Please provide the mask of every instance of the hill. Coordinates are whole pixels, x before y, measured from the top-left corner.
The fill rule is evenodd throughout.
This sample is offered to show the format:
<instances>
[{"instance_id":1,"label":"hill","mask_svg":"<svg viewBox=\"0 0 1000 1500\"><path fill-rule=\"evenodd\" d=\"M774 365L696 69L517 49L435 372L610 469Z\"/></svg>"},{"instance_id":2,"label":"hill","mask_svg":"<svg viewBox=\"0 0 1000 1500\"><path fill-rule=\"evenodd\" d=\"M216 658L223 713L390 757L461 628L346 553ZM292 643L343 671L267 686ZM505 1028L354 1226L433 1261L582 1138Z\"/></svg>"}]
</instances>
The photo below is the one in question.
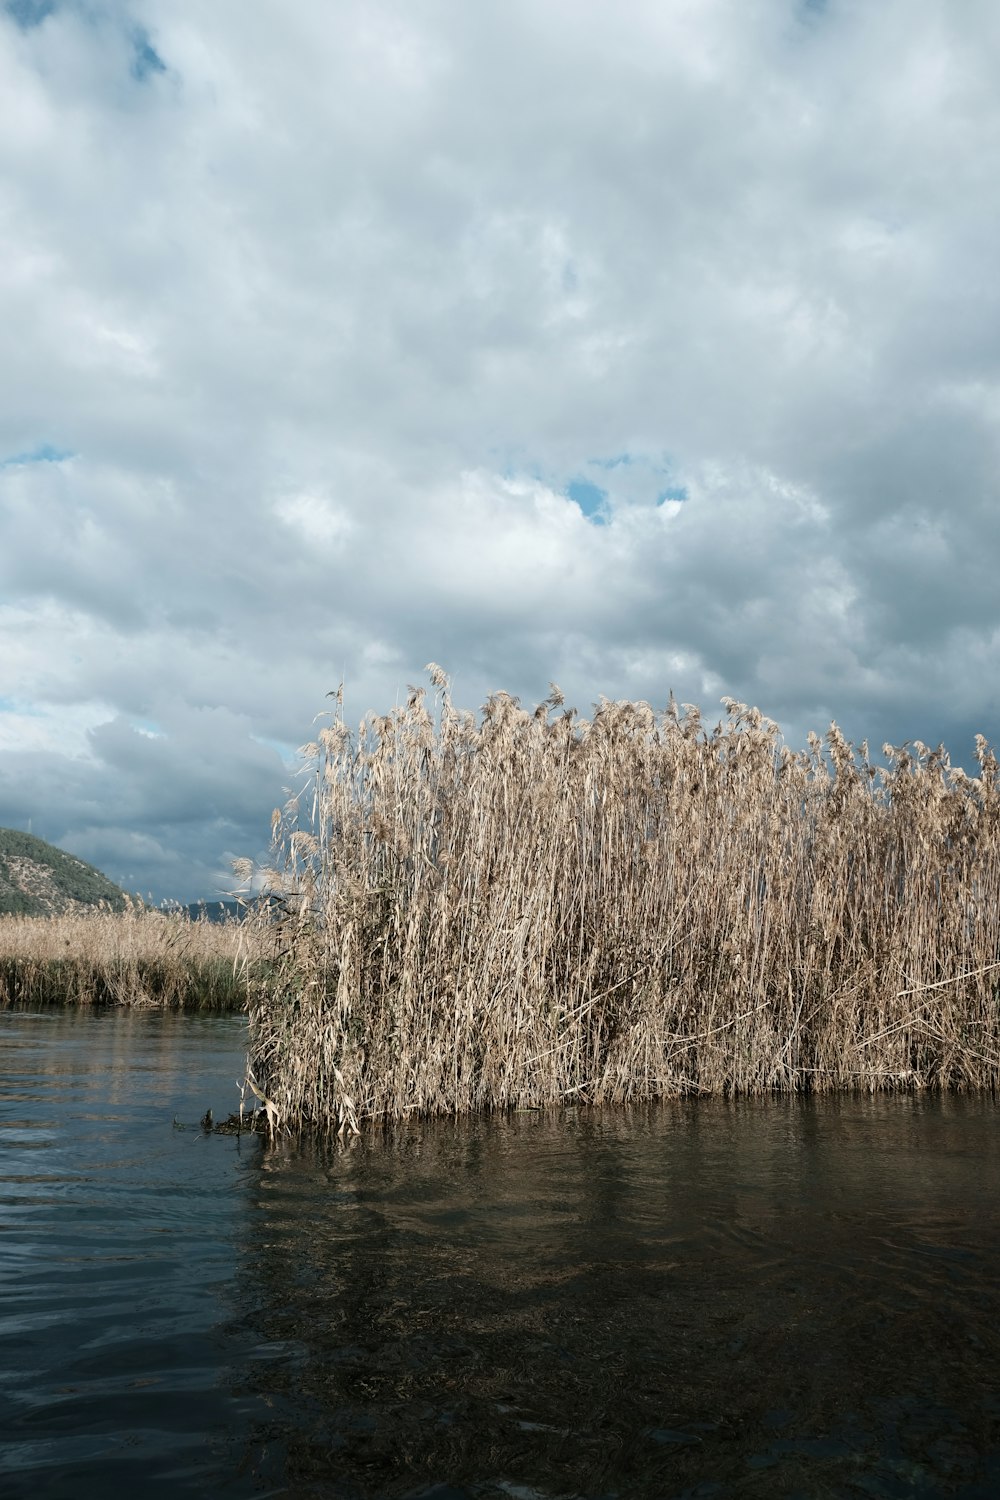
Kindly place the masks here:
<instances>
[{"instance_id":1,"label":"hill","mask_svg":"<svg viewBox=\"0 0 1000 1500\"><path fill-rule=\"evenodd\" d=\"M260 903L257 899L252 898L244 901L230 900L201 901L187 904L183 909L192 920L201 920L216 924L245 920L251 911L255 910Z\"/></svg>"},{"instance_id":2,"label":"hill","mask_svg":"<svg viewBox=\"0 0 1000 1500\"><path fill-rule=\"evenodd\" d=\"M16 830L0 828L0 915L49 916L95 908L104 902L116 910L123 910L126 900L124 893L94 867L34 836Z\"/></svg>"}]
</instances>

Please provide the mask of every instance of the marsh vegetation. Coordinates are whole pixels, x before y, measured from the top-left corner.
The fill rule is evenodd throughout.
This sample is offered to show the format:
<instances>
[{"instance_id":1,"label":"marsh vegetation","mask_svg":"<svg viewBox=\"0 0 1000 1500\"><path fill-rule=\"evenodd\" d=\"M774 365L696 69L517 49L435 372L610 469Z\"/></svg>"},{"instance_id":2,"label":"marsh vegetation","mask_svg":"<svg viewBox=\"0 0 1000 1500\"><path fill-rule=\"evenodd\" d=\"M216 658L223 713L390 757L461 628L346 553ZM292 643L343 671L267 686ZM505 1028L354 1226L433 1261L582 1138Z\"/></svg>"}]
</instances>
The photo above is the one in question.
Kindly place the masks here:
<instances>
[{"instance_id":1,"label":"marsh vegetation","mask_svg":"<svg viewBox=\"0 0 1000 1500\"><path fill-rule=\"evenodd\" d=\"M44 1004L54 1002L227 1010L245 1007L248 971L258 959L253 928L237 922L214 923L144 907L129 901L122 912L107 907L52 916L0 916L0 1006Z\"/></svg>"},{"instance_id":2,"label":"marsh vegetation","mask_svg":"<svg viewBox=\"0 0 1000 1500\"><path fill-rule=\"evenodd\" d=\"M0 916L0 1005L59 1002L249 1010L251 1074L274 1124L357 1130L366 1121L572 1103L624 1103L670 1096L845 1089L995 1088L1000 1078L1000 784L995 753L979 738L975 777L952 765L942 749L885 746L879 762L836 729L793 752L759 712L728 701L726 718L707 728L696 708L602 701L588 721L565 707L557 689L532 713L500 692L476 715L454 707L444 673L432 668L435 702L414 689L406 706L348 731L339 705L307 752L307 786L274 822L274 867L266 876L273 903L238 921L215 922L128 905L45 917Z\"/></svg>"},{"instance_id":3,"label":"marsh vegetation","mask_svg":"<svg viewBox=\"0 0 1000 1500\"><path fill-rule=\"evenodd\" d=\"M723 722L707 728L696 708L602 701L588 721L565 708L558 689L532 713L501 692L477 716L454 707L444 672L430 668L437 701L414 689L405 707L349 732L339 707L309 748L309 786L276 822L272 888L286 904L271 976L250 988L251 1054L257 1080L285 1122L356 1130L363 1121L573 1102L620 1103L681 1094L757 1094L777 1090L994 1088L1000 1075L1000 782L995 754L979 739L975 777L951 765L942 749L885 746L881 764L833 728L796 753L758 712L730 701Z\"/></svg>"}]
</instances>

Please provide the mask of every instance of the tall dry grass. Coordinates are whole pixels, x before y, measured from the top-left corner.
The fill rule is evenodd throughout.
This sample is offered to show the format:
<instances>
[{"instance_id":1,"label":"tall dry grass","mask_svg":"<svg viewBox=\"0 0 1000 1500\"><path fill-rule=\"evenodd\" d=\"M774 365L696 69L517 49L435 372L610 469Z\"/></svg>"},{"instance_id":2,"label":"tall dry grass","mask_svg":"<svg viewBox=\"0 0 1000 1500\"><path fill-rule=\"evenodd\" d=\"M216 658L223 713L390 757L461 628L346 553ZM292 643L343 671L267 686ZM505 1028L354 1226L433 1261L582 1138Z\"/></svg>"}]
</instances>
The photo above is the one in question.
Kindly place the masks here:
<instances>
[{"instance_id":1,"label":"tall dry grass","mask_svg":"<svg viewBox=\"0 0 1000 1500\"><path fill-rule=\"evenodd\" d=\"M122 914L104 908L93 912L53 917L0 916L0 1006L64 1003L223 1009L242 1008L246 1002L246 969L255 954L253 929L234 922L217 924L130 904Z\"/></svg>"},{"instance_id":2,"label":"tall dry grass","mask_svg":"<svg viewBox=\"0 0 1000 1500\"><path fill-rule=\"evenodd\" d=\"M697 708L602 701L589 722L565 710L558 690L532 714L500 692L476 716L453 707L444 673L430 668L438 698L433 713L416 690L403 710L367 720L353 737L337 714L311 747L312 784L275 824L278 867L269 878L287 903L276 982L257 987L251 999L251 1058L257 1084L286 1123L356 1129L363 1120L575 1101L621 1102L674 1094L846 1088L994 1087L1000 1075L1000 781L995 754L979 739L977 777L951 766L942 749L885 747L883 767L834 728L796 754L758 712L728 701L725 721L706 729Z\"/></svg>"}]
</instances>

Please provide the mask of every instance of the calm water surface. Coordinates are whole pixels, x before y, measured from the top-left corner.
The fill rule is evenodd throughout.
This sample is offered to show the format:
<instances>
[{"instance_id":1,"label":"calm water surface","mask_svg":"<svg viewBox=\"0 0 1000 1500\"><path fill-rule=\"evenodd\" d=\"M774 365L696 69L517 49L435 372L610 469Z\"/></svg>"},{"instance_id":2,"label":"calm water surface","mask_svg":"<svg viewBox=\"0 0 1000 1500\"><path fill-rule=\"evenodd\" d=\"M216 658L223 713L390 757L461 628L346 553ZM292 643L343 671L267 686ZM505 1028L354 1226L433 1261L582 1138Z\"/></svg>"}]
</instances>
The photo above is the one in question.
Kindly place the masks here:
<instances>
[{"instance_id":1,"label":"calm water surface","mask_svg":"<svg viewBox=\"0 0 1000 1500\"><path fill-rule=\"evenodd\" d=\"M243 1026L233 1019L61 1011L0 1014L0 1494L5 1497L248 1496L508 1500L542 1497L921 1496L993 1497L1000 1493L1000 1111L992 1100L899 1098L675 1104L627 1112L585 1111L416 1126L344 1148L277 1146L203 1134L197 1123L209 1104L220 1117L234 1107L243 1064Z\"/></svg>"}]
</instances>

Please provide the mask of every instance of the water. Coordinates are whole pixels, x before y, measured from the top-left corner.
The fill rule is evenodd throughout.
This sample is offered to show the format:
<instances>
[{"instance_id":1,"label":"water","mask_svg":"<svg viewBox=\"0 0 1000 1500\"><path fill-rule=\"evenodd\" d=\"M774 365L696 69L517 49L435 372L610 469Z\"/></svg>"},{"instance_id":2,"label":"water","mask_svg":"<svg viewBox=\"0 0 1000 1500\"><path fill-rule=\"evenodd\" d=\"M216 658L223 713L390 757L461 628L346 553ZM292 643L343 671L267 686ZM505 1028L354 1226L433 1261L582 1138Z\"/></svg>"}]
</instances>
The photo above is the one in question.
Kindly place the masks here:
<instances>
[{"instance_id":1,"label":"water","mask_svg":"<svg viewBox=\"0 0 1000 1500\"><path fill-rule=\"evenodd\" d=\"M991 1497L1000 1492L1000 1113L989 1098L900 1098L679 1103L626 1112L584 1111L412 1126L344 1148L277 1147L201 1133L197 1122L209 1104L219 1117L234 1106L243 1053L243 1027L232 1019L66 1011L0 1015L0 1495L6 1497L216 1496L527 1500L537 1497Z\"/></svg>"}]
</instances>

